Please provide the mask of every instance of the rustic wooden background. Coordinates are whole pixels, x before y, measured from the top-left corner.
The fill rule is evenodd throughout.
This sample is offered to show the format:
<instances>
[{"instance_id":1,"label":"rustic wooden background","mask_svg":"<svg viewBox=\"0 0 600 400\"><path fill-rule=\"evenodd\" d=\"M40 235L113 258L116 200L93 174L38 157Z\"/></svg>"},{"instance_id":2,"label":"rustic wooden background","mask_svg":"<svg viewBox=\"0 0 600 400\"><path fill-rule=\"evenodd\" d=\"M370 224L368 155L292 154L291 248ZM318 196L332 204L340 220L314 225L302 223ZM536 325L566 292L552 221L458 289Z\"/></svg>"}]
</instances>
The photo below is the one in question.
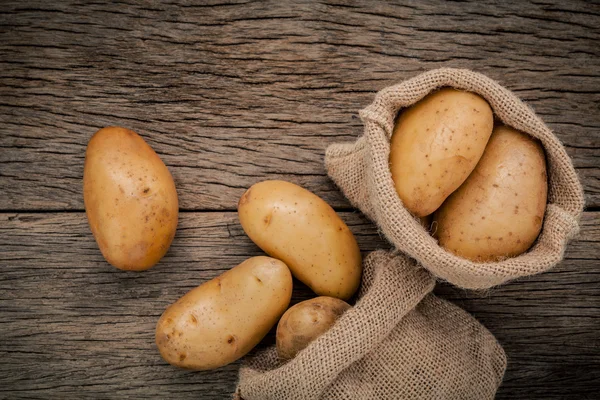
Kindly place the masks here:
<instances>
[{"instance_id":1,"label":"rustic wooden background","mask_svg":"<svg viewBox=\"0 0 600 400\"><path fill-rule=\"evenodd\" d=\"M227 398L234 389L239 363L211 372L187 372L170 367L161 359L154 344L154 325L165 307L190 289L260 252L241 231L235 211L238 198L249 185L271 177L301 184L329 201L349 224L364 251L388 247L370 222L353 210L326 176L323 165L324 149L331 143L355 140L363 129L356 112L370 103L378 90L429 69L446 66L470 68L489 75L521 96L550 126L566 146L585 187L587 204L580 235L568 248L564 262L550 272L478 294L440 285L436 292L471 312L495 334L509 355L509 365L498 399L598 399L600 384L600 3L555 1L457 2L410 1L393 4L328 0L320 2L267 2L111 1L4 1L0 5L0 398ZM170 252L159 265L144 273L123 273L105 263L87 226L82 199L82 174L86 142L97 129L110 125L123 125L139 132L164 160L175 178L181 204L180 225ZM295 291L295 300L311 295L300 286ZM271 335L262 346L274 342Z\"/></svg>"}]
</instances>

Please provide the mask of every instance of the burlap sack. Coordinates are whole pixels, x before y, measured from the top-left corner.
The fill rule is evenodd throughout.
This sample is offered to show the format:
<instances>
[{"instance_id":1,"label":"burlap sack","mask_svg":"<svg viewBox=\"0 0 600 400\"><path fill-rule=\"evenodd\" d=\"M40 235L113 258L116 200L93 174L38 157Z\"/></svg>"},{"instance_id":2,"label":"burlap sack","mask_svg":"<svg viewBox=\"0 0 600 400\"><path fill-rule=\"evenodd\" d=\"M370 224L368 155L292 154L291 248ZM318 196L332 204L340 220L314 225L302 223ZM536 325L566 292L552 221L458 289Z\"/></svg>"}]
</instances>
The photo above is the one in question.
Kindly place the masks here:
<instances>
[{"instance_id":1,"label":"burlap sack","mask_svg":"<svg viewBox=\"0 0 600 400\"><path fill-rule=\"evenodd\" d=\"M506 366L506 357L501 347L490 332L466 312L454 305L438 298L431 293L435 280L430 274L404 255L375 251L365 259L362 283L356 305L347 311L333 327L286 364L279 360L274 347L249 360L241 369L236 398L247 400L379 399L478 400L492 399L501 382Z\"/></svg>"},{"instance_id":2,"label":"burlap sack","mask_svg":"<svg viewBox=\"0 0 600 400\"><path fill-rule=\"evenodd\" d=\"M327 149L325 162L329 175L352 203L375 222L382 232L395 247L414 258L437 277L463 288L478 289L488 288L519 277L536 274L548 270L561 260L567 243L578 231L578 225L584 204L583 190L570 160L562 145L540 118L511 92L486 76L467 70L443 68L427 72L378 92L373 103L359 113L365 125L363 136L354 143L332 145ZM539 139L546 151L549 181L548 204L541 233L533 247L525 254L499 262L485 263L475 263L456 256L444 250L436 242L404 207L395 190L388 164L390 147L389 142L393 130L395 118L401 108L412 105L429 93L444 86L477 93L488 101L497 117L506 124Z\"/></svg>"}]
</instances>

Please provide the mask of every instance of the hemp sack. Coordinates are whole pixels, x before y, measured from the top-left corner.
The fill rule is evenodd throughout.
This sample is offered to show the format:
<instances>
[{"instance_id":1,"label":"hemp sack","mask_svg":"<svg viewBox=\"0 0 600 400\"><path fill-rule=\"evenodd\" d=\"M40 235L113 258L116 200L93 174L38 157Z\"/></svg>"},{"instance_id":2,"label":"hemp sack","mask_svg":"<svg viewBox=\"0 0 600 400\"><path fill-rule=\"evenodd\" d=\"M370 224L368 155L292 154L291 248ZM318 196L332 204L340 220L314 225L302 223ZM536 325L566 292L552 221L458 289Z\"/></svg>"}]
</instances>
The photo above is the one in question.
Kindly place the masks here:
<instances>
[{"instance_id":1,"label":"hemp sack","mask_svg":"<svg viewBox=\"0 0 600 400\"><path fill-rule=\"evenodd\" d=\"M359 113L364 125L364 135L354 143L332 144L326 151L325 164L329 175L353 205L373 220L388 240L399 250L414 258L435 276L462 288L473 289L486 289L520 277L541 273L556 265L562 259L567 243L579 231L579 222L584 206L583 190L571 161L561 143L539 117L510 91L488 77L468 70L443 68L429 71L396 85L384 89L378 92L373 103ZM531 249L522 255L497 262L476 263L459 257L440 247L403 205L395 190L389 167L390 138L393 131L395 118L400 110L417 102L431 92L442 87L450 87L476 93L486 99L492 108L496 117L505 124L539 139L545 150L548 174L548 201L541 233Z\"/></svg>"},{"instance_id":2,"label":"hemp sack","mask_svg":"<svg viewBox=\"0 0 600 400\"><path fill-rule=\"evenodd\" d=\"M343 399L366 400L377 399L478 400L493 399L502 379L506 366L505 353L492 334L474 318L458 307L431 294L436 279L404 255L380 250L369 254L365 259L363 277L356 305L344 313L332 328L319 337L292 359L286 362L279 360L274 346L248 360L241 368L235 398L247 400L290 400Z\"/></svg>"}]
</instances>

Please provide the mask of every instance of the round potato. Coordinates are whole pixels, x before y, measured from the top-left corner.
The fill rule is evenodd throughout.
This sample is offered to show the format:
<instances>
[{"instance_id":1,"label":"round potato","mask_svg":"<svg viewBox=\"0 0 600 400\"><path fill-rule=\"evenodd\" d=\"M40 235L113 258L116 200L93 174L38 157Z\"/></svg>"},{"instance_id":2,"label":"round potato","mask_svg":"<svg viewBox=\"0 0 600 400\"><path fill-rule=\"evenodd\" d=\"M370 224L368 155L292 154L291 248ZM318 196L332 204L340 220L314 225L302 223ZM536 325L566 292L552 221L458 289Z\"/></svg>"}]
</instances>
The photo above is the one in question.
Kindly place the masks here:
<instances>
[{"instance_id":1,"label":"round potato","mask_svg":"<svg viewBox=\"0 0 600 400\"><path fill-rule=\"evenodd\" d=\"M460 188L454 192L434 215L434 222L437 226L436 234L440 245L456 255L478 262L496 261L519 255L529 249L537 237L541 229L547 201L547 178L544 152L540 144L531 137L506 126L500 126L495 128L484 154L474 171Z\"/></svg>"},{"instance_id":2,"label":"round potato","mask_svg":"<svg viewBox=\"0 0 600 400\"><path fill-rule=\"evenodd\" d=\"M255 347L276 323L289 305L292 292L292 277L288 268L283 262L269 257L261 256L248 259L232 269L192 290L166 309L157 323L156 332L156 343L163 358L172 365L188 369L201 370L215 369L235 361L246 354Z\"/></svg>"},{"instance_id":3,"label":"round potato","mask_svg":"<svg viewBox=\"0 0 600 400\"><path fill-rule=\"evenodd\" d=\"M178 221L178 199L174 181L166 166L150 146L136 133L128 129L117 127L108 127L98 131L89 141L86 152L83 183L85 208L91 230L105 259L115 267L125 270L144 270L153 266L165 255L174 237Z\"/></svg>"},{"instance_id":4,"label":"round potato","mask_svg":"<svg viewBox=\"0 0 600 400\"><path fill-rule=\"evenodd\" d=\"M315 298L301 302L288 309L282 317L278 324L276 334L276 346L279 357L283 359L290 359L296 356L297 353L307 347L309 343L331 328L342 314L352 306L339 299L325 296Z\"/></svg>"},{"instance_id":5,"label":"round potato","mask_svg":"<svg viewBox=\"0 0 600 400\"><path fill-rule=\"evenodd\" d=\"M314 194L292 183L281 181L264 181L254 185L243 194L238 205L238 213L241 224L247 235L262 249L268 254L285 262L289 267L295 277L307 285L317 294L346 299L350 298L358 287L362 271L361 254L352 232L327 203Z\"/></svg>"},{"instance_id":6,"label":"round potato","mask_svg":"<svg viewBox=\"0 0 600 400\"><path fill-rule=\"evenodd\" d=\"M483 153L493 128L493 113L487 102L477 94L445 88L431 94L402 112L397 121L391 138L389 163L393 181L397 192L405 207L417 217L425 216L434 212L452 192L462 184L473 170Z\"/></svg>"}]
</instances>

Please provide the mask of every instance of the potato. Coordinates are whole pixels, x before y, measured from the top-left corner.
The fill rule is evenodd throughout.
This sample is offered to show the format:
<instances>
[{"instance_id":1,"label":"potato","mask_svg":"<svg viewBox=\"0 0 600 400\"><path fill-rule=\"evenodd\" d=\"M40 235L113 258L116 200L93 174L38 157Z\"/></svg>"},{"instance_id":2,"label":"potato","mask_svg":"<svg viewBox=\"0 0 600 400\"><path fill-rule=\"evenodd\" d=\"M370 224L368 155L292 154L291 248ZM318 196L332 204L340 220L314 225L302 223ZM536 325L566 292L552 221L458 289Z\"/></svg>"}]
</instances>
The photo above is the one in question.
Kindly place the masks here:
<instances>
[{"instance_id":1,"label":"potato","mask_svg":"<svg viewBox=\"0 0 600 400\"><path fill-rule=\"evenodd\" d=\"M428 215L435 211L451 193L455 191L466 179L473 170L483 153L493 128L493 113L487 102L476 94L445 88L431 94L401 113L397 121L391 138L389 163L393 181L397 192L405 207L417 217Z\"/></svg>"},{"instance_id":2,"label":"potato","mask_svg":"<svg viewBox=\"0 0 600 400\"><path fill-rule=\"evenodd\" d=\"M119 269L140 271L152 267L165 255L174 237L178 221L178 198L173 179L167 168L159 157L147 143L133 131L118 127L108 127L100 130L92 137L87 146L83 179L85 208L91 230L105 259L111 264Z\"/></svg>"},{"instance_id":3,"label":"potato","mask_svg":"<svg viewBox=\"0 0 600 400\"><path fill-rule=\"evenodd\" d=\"M262 249L268 254L285 262L289 267L295 277L307 285L317 294L346 299L350 298L358 287L362 271L360 250L351 231L327 203L314 194L292 183L281 181L265 181L253 185L241 198L238 205L239 219L246 234Z\"/></svg>"},{"instance_id":4,"label":"potato","mask_svg":"<svg viewBox=\"0 0 600 400\"><path fill-rule=\"evenodd\" d=\"M484 154L474 171L460 188L450 196L434 216L439 244L456 255L478 262L496 261L519 255L529 249L537 237L541 229L547 201L547 178L544 152L539 142L526 135L506 126L500 126L495 128Z\"/></svg>"},{"instance_id":5,"label":"potato","mask_svg":"<svg viewBox=\"0 0 600 400\"><path fill-rule=\"evenodd\" d=\"M287 266L281 261L266 256L259 256L248 259L230 270L190 291L165 310L157 324L156 331L156 343L163 358L172 365L188 369L201 370L214 369L228 364L242 357L255 347L276 323L289 305L292 292L292 276Z\"/></svg>"},{"instance_id":6,"label":"potato","mask_svg":"<svg viewBox=\"0 0 600 400\"><path fill-rule=\"evenodd\" d=\"M279 357L283 359L290 359L296 356L297 353L307 347L309 343L332 327L341 315L352 306L339 299L325 296L315 298L301 302L288 309L282 317L278 324L276 334L276 346Z\"/></svg>"}]
</instances>

